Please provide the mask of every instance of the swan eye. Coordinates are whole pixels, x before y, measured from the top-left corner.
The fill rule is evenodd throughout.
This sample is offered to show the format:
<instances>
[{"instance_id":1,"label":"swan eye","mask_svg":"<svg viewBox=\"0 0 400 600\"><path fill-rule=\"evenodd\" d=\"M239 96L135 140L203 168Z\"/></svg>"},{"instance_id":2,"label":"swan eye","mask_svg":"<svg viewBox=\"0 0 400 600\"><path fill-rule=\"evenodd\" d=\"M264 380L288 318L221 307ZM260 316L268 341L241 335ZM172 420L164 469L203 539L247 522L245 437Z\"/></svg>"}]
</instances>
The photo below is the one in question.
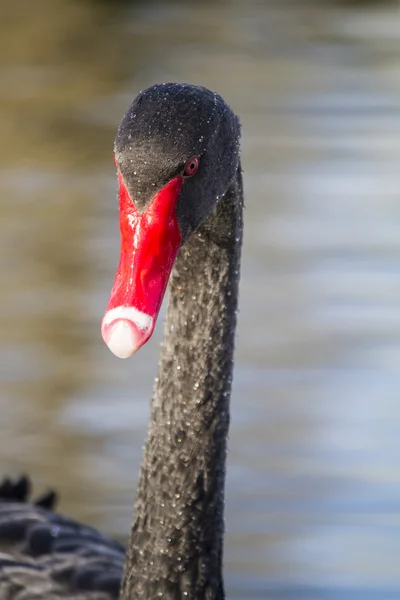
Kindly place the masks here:
<instances>
[{"instance_id":1,"label":"swan eye","mask_svg":"<svg viewBox=\"0 0 400 600\"><path fill-rule=\"evenodd\" d=\"M189 159L186 163L184 170L184 177L192 177L197 172L199 165L199 159L194 156L189 158Z\"/></svg>"}]
</instances>

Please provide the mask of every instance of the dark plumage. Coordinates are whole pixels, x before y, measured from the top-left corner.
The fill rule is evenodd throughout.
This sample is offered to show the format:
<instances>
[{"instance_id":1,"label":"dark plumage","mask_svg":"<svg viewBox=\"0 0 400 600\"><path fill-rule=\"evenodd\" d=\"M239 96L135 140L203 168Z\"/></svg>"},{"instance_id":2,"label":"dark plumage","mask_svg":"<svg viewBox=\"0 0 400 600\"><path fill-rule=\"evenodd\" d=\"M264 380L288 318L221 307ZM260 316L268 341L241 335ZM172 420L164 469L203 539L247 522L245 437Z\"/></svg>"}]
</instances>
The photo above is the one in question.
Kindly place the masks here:
<instances>
[{"instance_id":1,"label":"dark plumage","mask_svg":"<svg viewBox=\"0 0 400 600\"><path fill-rule=\"evenodd\" d=\"M133 525L126 558L121 597L125 599L168 600L222 600L225 596L222 576L224 491L226 454L236 321L242 228L243 192L239 153L239 126L237 118L221 97L204 88L185 84L167 84L150 87L136 98L123 119L115 142L116 160L129 192L139 210L143 211L152 198L169 180L182 172L189 156L199 156L200 164L197 174L185 181L175 210L183 240L169 283L169 298L164 341L159 370L151 405L150 427L141 470ZM0 567L0 598L14 600L71 598L100 599L117 597L124 555L124 547L94 530L58 515L52 509L56 497L51 493L32 503L26 502L30 486L25 478L14 484L6 481L0 489L0 543L4 553Z\"/></svg>"},{"instance_id":2,"label":"dark plumage","mask_svg":"<svg viewBox=\"0 0 400 600\"><path fill-rule=\"evenodd\" d=\"M120 583L125 553L124 547L119 543L93 529L57 514L54 510L56 495L52 491L30 502L30 481L26 476L15 481L5 478L0 486L0 600L12 599L19 600L64 598L97 600L118 597Z\"/></svg>"}]
</instances>

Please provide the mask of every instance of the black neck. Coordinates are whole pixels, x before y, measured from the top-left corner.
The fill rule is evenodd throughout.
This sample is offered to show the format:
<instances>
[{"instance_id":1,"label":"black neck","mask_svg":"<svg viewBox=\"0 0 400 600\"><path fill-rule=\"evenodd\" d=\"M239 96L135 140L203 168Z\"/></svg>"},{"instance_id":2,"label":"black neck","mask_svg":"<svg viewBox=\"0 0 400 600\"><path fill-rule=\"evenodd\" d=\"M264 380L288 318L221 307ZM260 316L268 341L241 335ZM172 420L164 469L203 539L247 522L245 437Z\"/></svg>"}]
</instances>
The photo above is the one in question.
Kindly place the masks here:
<instances>
[{"instance_id":1,"label":"black neck","mask_svg":"<svg viewBox=\"0 0 400 600\"><path fill-rule=\"evenodd\" d=\"M222 600L224 596L222 573L224 492L227 435L229 426L229 403L231 388L238 291L243 209L241 173L239 168L237 180L209 218L180 251L169 283L169 299L164 341L159 372L152 401L150 425L140 478L135 516L127 557L122 594L124 600L142 599L155 600L161 592L163 600L201 599Z\"/></svg>"}]
</instances>

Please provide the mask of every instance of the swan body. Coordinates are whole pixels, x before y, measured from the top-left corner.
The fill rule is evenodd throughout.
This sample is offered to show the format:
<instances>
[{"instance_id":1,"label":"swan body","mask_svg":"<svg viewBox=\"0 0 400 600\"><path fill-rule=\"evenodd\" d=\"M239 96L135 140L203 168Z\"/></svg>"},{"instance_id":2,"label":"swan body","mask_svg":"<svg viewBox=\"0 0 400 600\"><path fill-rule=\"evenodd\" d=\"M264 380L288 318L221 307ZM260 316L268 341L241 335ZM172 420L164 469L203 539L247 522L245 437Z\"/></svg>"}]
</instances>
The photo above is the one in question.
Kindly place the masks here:
<instances>
[{"instance_id":1,"label":"swan body","mask_svg":"<svg viewBox=\"0 0 400 600\"><path fill-rule=\"evenodd\" d=\"M53 495L28 503L29 482L25 478L13 483L6 479L0 490L0 599L15 600L49 599L103 600L120 597L126 600L183 600L221 600L225 599L222 571L223 554L225 470L242 236L243 193L239 149L240 129L238 119L221 97L203 87L184 84L158 84L139 93L123 118L114 144L119 186L121 241L120 264L102 325L103 338L115 355L125 358L132 355L150 338L168 282L169 296L163 348L151 404L149 428L139 479L133 525L127 548L89 527L59 515L53 509Z\"/></svg>"}]
</instances>

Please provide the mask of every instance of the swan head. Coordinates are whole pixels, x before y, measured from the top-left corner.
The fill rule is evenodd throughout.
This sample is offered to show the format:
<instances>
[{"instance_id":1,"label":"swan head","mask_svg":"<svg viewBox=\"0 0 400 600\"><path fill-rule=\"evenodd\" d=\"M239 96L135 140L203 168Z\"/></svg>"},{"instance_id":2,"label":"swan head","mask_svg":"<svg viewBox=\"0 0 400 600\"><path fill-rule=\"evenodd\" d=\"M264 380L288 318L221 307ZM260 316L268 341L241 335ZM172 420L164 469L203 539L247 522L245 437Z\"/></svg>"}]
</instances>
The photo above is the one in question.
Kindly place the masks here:
<instances>
[{"instance_id":1,"label":"swan head","mask_svg":"<svg viewBox=\"0 0 400 600\"><path fill-rule=\"evenodd\" d=\"M237 117L220 96L203 87L186 84L169 83L155 85L141 92L134 100L122 120L115 140L114 153L118 177L121 241L120 261L111 295L102 323L103 339L114 354L122 359L131 356L151 337L174 262L180 247L207 218L228 189L236 175L239 163L240 126Z\"/></svg>"}]
</instances>

